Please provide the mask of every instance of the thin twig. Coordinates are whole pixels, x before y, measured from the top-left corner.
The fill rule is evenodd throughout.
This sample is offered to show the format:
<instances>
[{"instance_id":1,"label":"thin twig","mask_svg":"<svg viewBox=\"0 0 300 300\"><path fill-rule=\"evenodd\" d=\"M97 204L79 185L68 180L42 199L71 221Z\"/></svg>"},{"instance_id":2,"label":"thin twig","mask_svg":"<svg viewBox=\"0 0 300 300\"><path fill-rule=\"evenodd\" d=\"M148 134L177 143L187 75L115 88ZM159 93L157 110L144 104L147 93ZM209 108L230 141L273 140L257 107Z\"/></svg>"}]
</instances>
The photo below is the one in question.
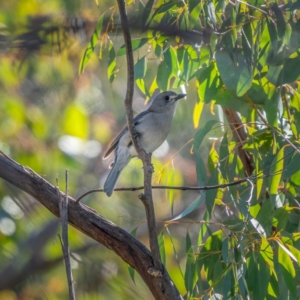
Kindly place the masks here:
<instances>
[{"instance_id":1,"label":"thin twig","mask_svg":"<svg viewBox=\"0 0 300 300\"><path fill-rule=\"evenodd\" d=\"M59 197L60 203L59 201L60 217L62 225L62 239L59 234L59 237L61 242L65 264L67 276L69 290L69 294L70 300L74 300L76 299L75 295L75 291L73 278L71 268L70 258L70 254L68 242L68 172L67 169L65 174L66 186L66 190L65 197Z\"/></svg>"},{"instance_id":2,"label":"thin twig","mask_svg":"<svg viewBox=\"0 0 300 300\"><path fill-rule=\"evenodd\" d=\"M255 175L241 179L229 183L217 185L198 187L200 186L195 187L185 186L151 186L152 189L168 189L175 190L188 191L188 190L192 191L209 190L221 188L225 188L231 186L237 185L252 180L273 176L276 174L268 174L270 175L265 175L259 176ZM132 191L143 190L145 186L140 186L138 187L120 188L116 188L115 187L114 192L123 191ZM81 195L76 201L77 203L81 200L86 196L92 193L99 192L103 192L103 189L92 189Z\"/></svg>"},{"instance_id":3,"label":"thin twig","mask_svg":"<svg viewBox=\"0 0 300 300\"><path fill-rule=\"evenodd\" d=\"M146 152L141 146L138 139L134 125L133 118L132 101L134 86L134 63L132 49L131 38L129 30L127 15L124 0L118 0L118 3L126 50L127 62L127 88L125 102L126 115L128 128L136 151L143 163L144 173L144 194L141 194L139 198L141 199L145 207L150 243L150 248L152 253L154 266L157 270L162 270L162 266L160 256L155 219L155 214L152 196L152 190L151 185L153 168L151 164L151 154Z\"/></svg>"}]
</instances>

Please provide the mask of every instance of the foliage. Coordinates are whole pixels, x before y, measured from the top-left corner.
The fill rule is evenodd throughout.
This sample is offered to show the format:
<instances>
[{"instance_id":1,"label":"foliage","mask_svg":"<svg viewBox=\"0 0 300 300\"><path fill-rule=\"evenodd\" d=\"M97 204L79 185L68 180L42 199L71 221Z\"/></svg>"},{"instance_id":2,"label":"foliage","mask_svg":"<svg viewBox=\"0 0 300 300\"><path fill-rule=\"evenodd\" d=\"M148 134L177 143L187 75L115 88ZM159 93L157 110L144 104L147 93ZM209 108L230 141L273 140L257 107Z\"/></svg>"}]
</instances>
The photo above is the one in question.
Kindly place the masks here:
<instances>
[{"instance_id":1,"label":"foliage","mask_svg":"<svg viewBox=\"0 0 300 300\"><path fill-rule=\"evenodd\" d=\"M193 149L197 181L199 186L229 183L242 178L249 177L242 184L204 191L195 196L189 206L170 221L164 223L165 228L159 237L161 252L172 278L187 299L296 299L300 298L299 287L300 238L299 229L299 202L300 170L299 166L300 68L300 34L299 1L265 2L259 0L255 1L169 1L160 0L156 2L150 0L146 4L129 2L129 11L138 15L131 24L133 33L140 27L144 32L133 40L136 62L134 73L137 86L149 98L157 88L161 90L187 88L189 104L185 106L187 111L193 98L197 99L193 109L184 119L189 121L195 126L196 132L185 131L186 135L194 134ZM125 48L110 32L117 24L115 20L115 5L101 15L79 64L79 73L87 72L97 64L92 53L96 52L107 65L107 79L101 78L113 86L122 75ZM22 126L21 136L30 128L39 141L48 138L49 148L53 138L46 123L47 117L41 113L28 116L33 105L27 109L21 99L2 101L2 114L12 114L11 122L15 131ZM83 105L68 103L64 109L67 123L73 117L81 121L78 129L65 123L64 133L86 139L90 132L88 124L95 125L92 120L87 120L87 114ZM193 219L185 232L184 243L179 243L179 232L170 233L169 228L179 227L184 228L180 221L187 216ZM225 107L239 113L242 123L233 128L230 120L226 120ZM38 156L31 155L35 170L44 170L42 164L45 153L44 149ZM248 154L253 174L245 174L245 164L240 155L241 151ZM75 159L63 160L59 151L57 165L72 165L75 171L78 163ZM7 128L1 138L5 143L13 134L12 127L2 123L2 128ZM181 177L169 168L168 183L182 181ZM234 135L241 127L246 133L246 140L237 140ZM6 74L6 88L17 85L12 76ZM174 193L166 193L172 212L174 205ZM205 216L200 216L198 209L204 202L206 206ZM177 138L178 151L185 142L178 133ZM185 262L177 255L180 250L186 254ZM184 126L175 125L177 131L184 131ZM19 153L13 157L23 164ZM175 197L184 199L183 193L178 192ZM155 168L164 171L158 161ZM4 67L10 70L11 66L5 61ZM130 276L136 281L136 277L130 269ZM70 76L66 70L63 76Z\"/></svg>"},{"instance_id":2,"label":"foliage","mask_svg":"<svg viewBox=\"0 0 300 300\"><path fill-rule=\"evenodd\" d=\"M181 1L158 1L149 13L153 2L149 0L142 13L141 28L148 28L147 40L142 38L133 41L133 50L139 50L147 41L160 61L156 75L147 78L147 55L137 60L135 70L137 86L148 96L157 86L160 90L179 87L190 82L198 87L198 100L194 114L201 118L201 113L196 111L201 103L224 106L239 112L248 135L243 147L253 158L253 176L240 186L213 190L207 192L201 191L201 196L184 212L177 219L192 211L205 199L207 220L216 224L214 213L217 207L225 212L225 217L217 225L220 229L214 232L209 232L206 239L193 251L191 238L187 232L187 262L184 276L187 298L222 295L222 299L240 298L267 299L295 299L299 297L297 285L299 278L299 205L298 192L300 171L296 162L299 158L299 131L298 120L300 98L299 79L300 20L295 6L287 2L279 7L274 1L264 5L260 2L190 1L186 4ZM198 149L204 137L214 125L215 121L200 127L194 138L194 149L198 182L199 186L223 184L245 176L243 164L238 153L239 142L233 139L225 121L220 123L224 133L216 136L220 143L217 150L213 144L206 165ZM186 39L191 30L199 30L198 41ZM209 287L203 288L203 276L207 279ZM124 45L116 54L124 55ZM175 41L169 38L171 34L176 35Z\"/></svg>"}]
</instances>

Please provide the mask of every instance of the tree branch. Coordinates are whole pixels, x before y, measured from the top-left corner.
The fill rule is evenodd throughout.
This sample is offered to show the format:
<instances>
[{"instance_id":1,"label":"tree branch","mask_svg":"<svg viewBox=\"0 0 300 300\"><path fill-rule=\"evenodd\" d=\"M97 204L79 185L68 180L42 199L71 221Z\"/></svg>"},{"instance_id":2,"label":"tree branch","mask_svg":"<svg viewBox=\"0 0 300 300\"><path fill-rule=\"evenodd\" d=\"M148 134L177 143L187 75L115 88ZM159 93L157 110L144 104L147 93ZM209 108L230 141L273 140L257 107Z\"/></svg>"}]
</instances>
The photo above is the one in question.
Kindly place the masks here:
<instances>
[{"instance_id":1,"label":"tree branch","mask_svg":"<svg viewBox=\"0 0 300 300\"><path fill-rule=\"evenodd\" d=\"M160 257L159 247L157 237L157 232L155 218L155 214L152 196L152 190L151 185L153 169L151 162L151 153L148 154L141 146L138 139L134 125L132 107L132 100L134 88L134 63L132 50L131 39L128 23L127 15L124 0L118 0L118 4L126 49L127 63L127 72L128 76L127 81L127 89L126 93L125 104L127 123L136 152L143 163L144 175L144 194L139 196L145 206L151 251L153 256L153 262L156 269L162 271L162 265Z\"/></svg>"},{"instance_id":2,"label":"tree branch","mask_svg":"<svg viewBox=\"0 0 300 300\"><path fill-rule=\"evenodd\" d=\"M243 148L244 145L247 140L247 133L245 130L244 125L242 122L240 117L237 112L232 109L222 106L223 110L225 114L231 129L235 141L237 145L238 153L239 156L243 165L244 169L245 176L250 176L255 168L254 167L254 163L252 155L247 151Z\"/></svg>"},{"instance_id":3,"label":"tree branch","mask_svg":"<svg viewBox=\"0 0 300 300\"><path fill-rule=\"evenodd\" d=\"M231 186L238 185L242 183L246 182L250 180L256 180L256 179L268 177L269 176L265 175L259 176L255 175L248 177L244 178L231 182L224 184L215 185L211 186L196 187L186 186L151 186L152 189L168 189L173 190L190 191L211 190L213 189L224 188ZM119 188L114 189L114 192L123 191L132 191L143 190L145 186L141 186L137 187ZM90 194L97 192L104 192L104 190L102 189L92 189L81 195L76 201L77 202L81 201L84 197Z\"/></svg>"},{"instance_id":4,"label":"tree branch","mask_svg":"<svg viewBox=\"0 0 300 300\"><path fill-rule=\"evenodd\" d=\"M65 197L62 198L58 188L57 189L58 194L59 198L58 198L60 202L59 203L60 216L62 229L62 239L59 234L59 236L62 248L66 271L69 291L69 294L70 300L74 300L76 299L75 295L75 291L73 277L71 268L70 255L68 237L68 172L67 169L65 174L66 184L66 190Z\"/></svg>"},{"instance_id":5,"label":"tree branch","mask_svg":"<svg viewBox=\"0 0 300 300\"><path fill-rule=\"evenodd\" d=\"M147 248L141 243L124 230L118 227L108 220L100 216L88 207L80 203L76 203L72 197L68 197L69 204L68 207L68 222L74 227L88 236L102 244L114 252L137 271L156 299L182 299L174 284L171 280L167 271L163 268L162 277L154 277L147 272L153 267L153 263L151 254ZM51 212L59 218L59 201L56 188L33 171L18 164L12 160L0 155L0 177L33 197L43 205ZM65 197L65 194L59 191L60 197Z\"/></svg>"}]
</instances>

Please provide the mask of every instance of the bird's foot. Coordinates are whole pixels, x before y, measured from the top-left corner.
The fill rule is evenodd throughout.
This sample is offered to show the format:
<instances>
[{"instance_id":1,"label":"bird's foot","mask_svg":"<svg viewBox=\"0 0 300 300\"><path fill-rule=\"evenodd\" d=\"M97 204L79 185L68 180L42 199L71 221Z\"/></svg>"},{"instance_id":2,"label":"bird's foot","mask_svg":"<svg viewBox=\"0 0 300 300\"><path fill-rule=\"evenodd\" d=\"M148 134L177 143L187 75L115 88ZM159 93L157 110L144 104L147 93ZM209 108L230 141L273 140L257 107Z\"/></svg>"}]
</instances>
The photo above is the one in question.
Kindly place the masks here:
<instances>
[{"instance_id":1,"label":"bird's foot","mask_svg":"<svg viewBox=\"0 0 300 300\"><path fill-rule=\"evenodd\" d=\"M148 167L148 172L150 173L154 173L154 168L153 164L150 164Z\"/></svg>"},{"instance_id":2,"label":"bird's foot","mask_svg":"<svg viewBox=\"0 0 300 300\"><path fill-rule=\"evenodd\" d=\"M154 168L153 164L150 164L147 169L149 173L154 173ZM144 169L144 167L141 168Z\"/></svg>"},{"instance_id":3,"label":"bird's foot","mask_svg":"<svg viewBox=\"0 0 300 300\"><path fill-rule=\"evenodd\" d=\"M139 133L135 130L133 132L133 138L135 139L139 137Z\"/></svg>"}]
</instances>

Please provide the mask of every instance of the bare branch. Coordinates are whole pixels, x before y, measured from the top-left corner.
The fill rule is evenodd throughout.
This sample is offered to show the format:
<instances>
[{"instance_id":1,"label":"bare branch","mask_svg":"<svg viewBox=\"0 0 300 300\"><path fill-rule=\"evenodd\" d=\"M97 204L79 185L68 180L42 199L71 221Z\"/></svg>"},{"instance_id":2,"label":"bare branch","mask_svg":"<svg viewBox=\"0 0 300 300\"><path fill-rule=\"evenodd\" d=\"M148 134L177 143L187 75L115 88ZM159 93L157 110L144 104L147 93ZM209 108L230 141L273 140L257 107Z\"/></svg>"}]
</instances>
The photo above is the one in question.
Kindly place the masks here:
<instances>
[{"instance_id":1,"label":"bare branch","mask_svg":"<svg viewBox=\"0 0 300 300\"><path fill-rule=\"evenodd\" d=\"M102 244L117 254L125 262L135 269L140 275L152 293L155 299L182 299L174 284L171 280L166 269L163 268L162 277L154 277L147 272L153 267L153 262L151 254L147 248L141 243L124 230L120 228L108 220L99 215L94 211L85 205L78 203L72 198L68 197L69 204L68 207L68 223L88 236ZM58 217L59 215L59 204L57 196L57 189L52 185L30 169L23 167L15 162L0 155L0 177L32 196L43 205L51 212ZM60 192L61 197L65 197L64 193Z\"/></svg>"},{"instance_id":2,"label":"bare branch","mask_svg":"<svg viewBox=\"0 0 300 300\"><path fill-rule=\"evenodd\" d=\"M66 186L66 190L65 197L62 197L62 196L58 189L57 189L59 197L59 201L60 216L62 227L62 239L59 234L59 236L61 243L64 258L67 276L70 300L74 300L76 299L75 295L75 291L73 278L72 273L70 259L70 254L68 240L68 173L67 169L65 174Z\"/></svg>"},{"instance_id":3,"label":"bare branch","mask_svg":"<svg viewBox=\"0 0 300 300\"><path fill-rule=\"evenodd\" d=\"M245 182L249 182L251 180L255 180L272 176L277 175L277 172L276 174L272 174L259 176L255 175L237 180L229 183L210 186L197 187L183 186L151 186L152 189L169 189L173 190L190 191L211 190L213 189L224 188L231 186L238 185ZM145 186L138 186L140 187L119 188L114 189L114 192L121 191L132 191L143 190ZM81 201L84 197L90 194L97 192L104 192L104 190L102 189L92 189L81 195L76 201L77 202ZM282 172L281 169L280 172Z\"/></svg>"},{"instance_id":4,"label":"bare branch","mask_svg":"<svg viewBox=\"0 0 300 300\"><path fill-rule=\"evenodd\" d=\"M248 135L243 124L241 119L237 112L232 109L222 106L223 110L229 123L235 141L238 146L237 147L239 156L243 165L244 169L245 176L250 176L255 168L254 167L254 163L252 155L247 151L243 148L243 147L247 140Z\"/></svg>"},{"instance_id":5,"label":"bare branch","mask_svg":"<svg viewBox=\"0 0 300 300\"><path fill-rule=\"evenodd\" d=\"M151 185L153 169L151 162L151 153L148 154L141 146L138 139L133 122L132 101L134 86L134 63L132 51L131 38L128 23L127 15L124 0L118 0L118 4L126 49L127 61L127 89L125 101L126 117L129 130L135 148L139 156L143 163L144 175L144 194L139 197L142 201L145 207L150 243L150 247L153 257L154 266L159 270L162 271L162 265L160 257L159 247L157 237L157 233L154 208L152 196L152 190Z\"/></svg>"}]
</instances>

